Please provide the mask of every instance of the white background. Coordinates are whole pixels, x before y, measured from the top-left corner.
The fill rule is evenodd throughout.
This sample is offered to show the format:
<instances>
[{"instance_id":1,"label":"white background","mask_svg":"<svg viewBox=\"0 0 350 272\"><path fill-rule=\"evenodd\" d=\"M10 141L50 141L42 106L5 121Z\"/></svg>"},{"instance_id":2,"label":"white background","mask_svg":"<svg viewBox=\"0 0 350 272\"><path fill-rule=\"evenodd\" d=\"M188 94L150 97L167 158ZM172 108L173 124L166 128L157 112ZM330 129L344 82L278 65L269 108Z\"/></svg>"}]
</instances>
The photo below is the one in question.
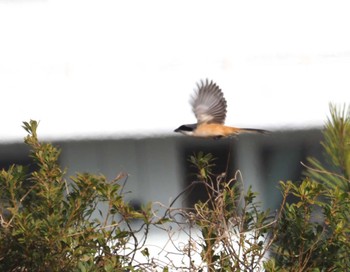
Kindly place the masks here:
<instances>
[{"instance_id":1,"label":"white background","mask_svg":"<svg viewBox=\"0 0 350 272\"><path fill-rule=\"evenodd\" d=\"M93 137L137 137L154 134L171 134L180 124L196 122L188 102L198 79L212 78L223 90L228 103L227 125L273 129L298 128L321 126L328 115L328 102L348 103L350 99L350 7L347 1L207 1L201 0L153 1L53 0L41 1L0 0L0 87L1 97L0 116L1 120L0 141L20 141L26 135L20 124L31 119L40 120L39 135L51 139Z\"/></svg>"}]
</instances>

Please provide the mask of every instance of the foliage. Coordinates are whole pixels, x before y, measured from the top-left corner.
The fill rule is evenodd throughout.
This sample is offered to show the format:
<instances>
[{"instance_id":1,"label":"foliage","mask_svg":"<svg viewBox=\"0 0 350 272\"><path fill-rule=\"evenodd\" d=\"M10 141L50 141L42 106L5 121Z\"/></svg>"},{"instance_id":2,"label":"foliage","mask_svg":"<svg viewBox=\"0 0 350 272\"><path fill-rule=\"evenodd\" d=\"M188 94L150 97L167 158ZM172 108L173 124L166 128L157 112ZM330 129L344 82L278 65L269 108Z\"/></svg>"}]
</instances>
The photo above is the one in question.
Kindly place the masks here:
<instances>
[{"instance_id":1,"label":"foliage","mask_svg":"<svg viewBox=\"0 0 350 272\"><path fill-rule=\"evenodd\" d=\"M124 200L123 189L128 175L122 174L110 181L102 175L79 173L67 180L58 163L60 150L51 144L39 142L37 136L37 121L24 122L24 129L29 133L24 142L31 148L32 167L15 165L0 171L0 271L174 271L283 271L350 271L350 111L331 106L331 115L325 124L324 139L321 144L324 149L327 164L310 157L305 168L305 178L299 182L280 182L282 197L281 207L275 212L262 209L251 188L245 188L239 170L231 180L226 173L214 173L215 160L211 154L198 153L190 157L189 161L196 170L196 179L183 193L190 189L192 185L200 183L206 188L207 201L195 203L194 208L173 208L172 206L182 193L167 207L163 217L154 212L154 206L150 204L137 211ZM163 249L168 262L154 255L145 242L152 226L167 233L169 237L168 245L173 243L175 252L166 252L165 245ZM186 238L179 247L173 238L175 225ZM171 259L175 255L183 256L181 264L177 264ZM144 257L145 262L140 262L136 255Z\"/></svg>"},{"instance_id":2,"label":"foliage","mask_svg":"<svg viewBox=\"0 0 350 272\"><path fill-rule=\"evenodd\" d=\"M227 181L225 173L218 175L214 175L212 169L214 165L212 156L200 154L191 156L190 160L197 169L199 178L207 189L208 199L205 203L199 202L195 205L194 210L186 214L190 220L191 224L199 228L202 240L200 244L201 248L200 256L202 260L206 265L208 271L257 271L261 269L262 262L269 247L271 242L268 232L271 227L275 222L269 211L262 211L258 202L255 201L256 195L250 188L244 194L238 178L239 172L236 173L236 177Z\"/></svg>"},{"instance_id":3,"label":"foliage","mask_svg":"<svg viewBox=\"0 0 350 272\"><path fill-rule=\"evenodd\" d=\"M324 141L321 143L325 151L325 157L329 165L325 166L320 162L312 158L308 159L311 166L307 166L306 176L310 177L299 183L287 182L281 182L282 193L286 196L291 194L297 200L293 203L288 203L283 207L283 211L278 221L278 234L273 246L274 258L265 264L266 271L350 271L350 192L349 187L350 159L350 112L343 110L339 111L336 107L331 105L331 118L327 121L324 132Z\"/></svg>"},{"instance_id":4,"label":"foliage","mask_svg":"<svg viewBox=\"0 0 350 272\"><path fill-rule=\"evenodd\" d=\"M330 105L330 117L325 124L325 128L323 134L325 140L320 143L324 149L326 159L328 163L326 166L314 158L309 158L309 162L312 166L308 168L307 174L315 180L324 184L331 189L339 188L344 191L350 191L350 107L347 111L344 106L341 110L333 105Z\"/></svg>"},{"instance_id":5,"label":"foliage","mask_svg":"<svg viewBox=\"0 0 350 272\"><path fill-rule=\"evenodd\" d=\"M140 231L147 231L151 221L151 214L149 208L145 208L141 211L134 210L129 204L125 202L121 193L122 187L122 182L126 177L122 175L111 181L107 181L103 175L78 174L68 183L64 178L64 172L58 165L59 150L52 145L39 142L37 136L37 122L31 121L30 123L24 122L24 128L29 134L24 140L31 148L31 156L35 164L35 171L29 172L25 166L13 165L7 170L1 170L0 177L1 220L0 237L0 271L112 271L129 268L137 251L142 247L142 242L135 235ZM142 222L139 231L132 229L133 221L137 219ZM136 265L133 269L138 270Z\"/></svg>"}]
</instances>

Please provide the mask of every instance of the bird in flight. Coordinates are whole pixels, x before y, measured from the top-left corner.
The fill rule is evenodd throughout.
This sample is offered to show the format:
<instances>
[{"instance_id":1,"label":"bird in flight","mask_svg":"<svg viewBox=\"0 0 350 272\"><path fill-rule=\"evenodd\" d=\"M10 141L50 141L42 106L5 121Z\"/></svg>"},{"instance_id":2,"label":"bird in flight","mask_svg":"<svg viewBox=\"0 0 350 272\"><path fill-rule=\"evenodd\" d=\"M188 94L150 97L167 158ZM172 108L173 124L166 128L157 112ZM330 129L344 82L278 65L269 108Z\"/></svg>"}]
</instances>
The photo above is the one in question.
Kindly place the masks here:
<instances>
[{"instance_id":1,"label":"bird in flight","mask_svg":"<svg viewBox=\"0 0 350 272\"><path fill-rule=\"evenodd\" d=\"M264 134L269 132L261 129L243 128L238 128L224 125L227 111L227 103L220 88L213 81L205 80L197 84L197 89L191 98L190 103L192 107L192 110L196 117L198 123L192 124L184 124L173 131L177 132L190 136L219 139L218 138L233 136L242 133L260 133Z\"/></svg>"}]
</instances>

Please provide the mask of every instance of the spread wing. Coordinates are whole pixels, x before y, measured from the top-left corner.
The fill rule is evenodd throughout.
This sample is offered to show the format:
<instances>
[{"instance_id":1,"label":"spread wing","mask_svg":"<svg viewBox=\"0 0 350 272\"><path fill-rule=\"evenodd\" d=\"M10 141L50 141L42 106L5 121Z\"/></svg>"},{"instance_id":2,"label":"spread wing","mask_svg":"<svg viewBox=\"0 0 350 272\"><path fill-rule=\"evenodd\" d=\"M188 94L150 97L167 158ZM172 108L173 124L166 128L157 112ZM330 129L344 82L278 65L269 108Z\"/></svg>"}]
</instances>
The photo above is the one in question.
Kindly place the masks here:
<instances>
[{"instance_id":1,"label":"spread wing","mask_svg":"<svg viewBox=\"0 0 350 272\"><path fill-rule=\"evenodd\" d=\"M207 78L204 83L204 80L197 84L197 89L194 96L192 97L190 102L192 106L192 109L197 119L198 123L216 123L223 124L225 120L227 109L227 104L222 92L220 88L212 81L209 82Z\"/></svg>"}]
</instances>

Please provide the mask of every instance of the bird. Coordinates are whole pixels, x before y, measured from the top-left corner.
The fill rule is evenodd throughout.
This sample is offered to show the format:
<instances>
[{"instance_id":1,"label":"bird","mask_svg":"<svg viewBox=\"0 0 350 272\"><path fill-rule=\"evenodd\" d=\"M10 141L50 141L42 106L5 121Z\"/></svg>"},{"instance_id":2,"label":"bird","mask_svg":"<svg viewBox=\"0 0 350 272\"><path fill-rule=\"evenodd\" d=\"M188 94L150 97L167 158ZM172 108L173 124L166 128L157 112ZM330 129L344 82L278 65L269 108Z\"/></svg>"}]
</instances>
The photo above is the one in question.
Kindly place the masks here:
<instances>
[{"instance_id":1,"label":"bird","mask_svg":"<svg viewBox=\"0 0 350 272\"><path fill-rule=\"evenodd\" d=\"M268 130L249 128L241 128L226 126L225 122L227 110L227 103L223 93L219 86L211 80L206 79L196 83L197 88L194 94L191 98L190 103L192 107L192 110L197 120L197 123L191 124L183 124L173 131L178 132L190 136L216 139L229 137L244 133L254 133L267 134Z\"/></svg>"}]
</instances>

